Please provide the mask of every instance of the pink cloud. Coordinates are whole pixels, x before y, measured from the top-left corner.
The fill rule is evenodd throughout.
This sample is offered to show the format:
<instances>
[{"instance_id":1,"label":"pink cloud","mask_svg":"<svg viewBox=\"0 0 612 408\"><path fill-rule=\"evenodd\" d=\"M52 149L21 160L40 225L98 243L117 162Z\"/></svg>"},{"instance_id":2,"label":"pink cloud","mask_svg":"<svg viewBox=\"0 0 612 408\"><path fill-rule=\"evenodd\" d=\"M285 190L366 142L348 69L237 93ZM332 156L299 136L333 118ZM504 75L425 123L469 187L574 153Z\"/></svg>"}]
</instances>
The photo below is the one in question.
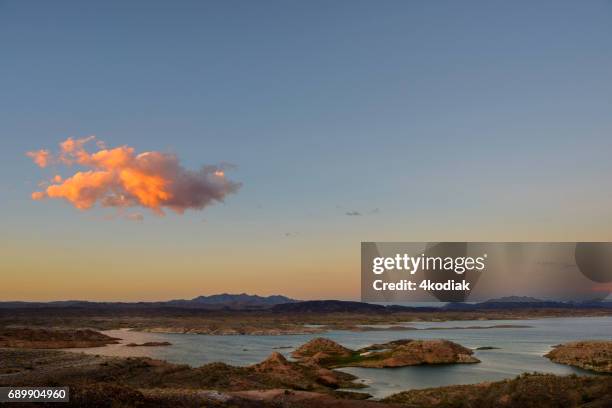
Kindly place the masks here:
<instances>
[{"instance_id":1,"label":"pink cloud","mask_svg":"<svg viewBox=\"0 0 612 408\"><path fill-rule=\"evenodd\" d=\"M50 162L50 153L49 151L44 149L39 149L41 150L31 151L27 152L26 155L32 159L39 167L44 168L48 166Z\"/></svg>"},{"instance_id":2,"label":"pink cloud","mask_svg":"<svg viewBox=\"0 0 612 408\"><path fill-rule=\"evenodd\" d=\"M109 148L103 143L96 143L97 151L90 153L86 148L87 143L94 140L94 136L80 139L69 138L60 143L60 151L54 158L47 150L27 153L41 168L53 162L69 166L75 165L83 167L84 171L77 171L72 176L63 178L57 174L53 179L53 183L43 190L32 193L32 199L55 198L64 199L80 210L87 210L98 204L105 207L140 207L147 208L158 214L163 215L166 208L180 214L189 209L200 210L214 203L223 201L227 195L236 192L242 184L227 179L223 166L204 166L198 171L187 170L181 166L177 157L172 154L153 151L136 154L134 147L125 146Z\"/></svg>"}]
</instances>

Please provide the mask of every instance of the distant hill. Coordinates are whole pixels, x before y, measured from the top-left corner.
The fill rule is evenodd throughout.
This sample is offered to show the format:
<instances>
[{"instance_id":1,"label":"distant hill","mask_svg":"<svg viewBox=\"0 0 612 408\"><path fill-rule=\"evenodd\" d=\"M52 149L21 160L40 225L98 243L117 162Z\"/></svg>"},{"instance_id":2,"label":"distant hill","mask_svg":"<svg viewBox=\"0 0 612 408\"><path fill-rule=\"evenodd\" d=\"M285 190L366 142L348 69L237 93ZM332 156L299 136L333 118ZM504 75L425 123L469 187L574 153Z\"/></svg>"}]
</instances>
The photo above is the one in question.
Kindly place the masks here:
<instances>
[{"instance_id":1,"label":"distant hill","mask_svg":"<svg viewBox=\"0 0 612 408\"><path fill-rule=\"evenodd\" d=\"M237 310L253 311L268 310L277 313L383 313L416 312L467 311L491 310L539 309L612 309L612 301L592 301L574 302L546 301L528 297L512 296L489 300L479 303L473 303L451 302L441 307L419 306L385 305L355 301L321 300L300 301L280 295L265 296L242 294L225 294L201 296L185 300L181 299L157 302L97 302L73 300L48 302L0 302L0 309L11 309L62 308L74 310L94 310L111 312L135 310L150 313L159 309L174 311L194 311Z\"/></svg>"},{"instance_id":2,"label":"distant hill","mask_svg":"<svg viewBox=\"0 0 612 408\"><path fill-rule=\"evenodd\" d=\"M219 294L207 296L199 296L189 300L173 300L164 303L174 306L207 306L237 308L237 309L248 308L257 308L268 307L281 304L297 302L298 301L281 295L274 295L265 297L257 295L250 295L245 293L239 294L225 294Z\"/></svg>"},{"instance_id":3,"label":"distant hill","mask_svg":"<svg viewBox=\"0 0 612 408\"><path fill-rule=\"evenodd\" d=\"M511 297L491 300L479 303L465 303L459 302L449 303L441 307L428 307L393 305L384 305L351 301L327 300L318 300L279 304L272 307L270 311L281 313L354 313L373 314L407 312L427 312L458 311L499 310L530 309L593 309L612 308L612 302L591 301L587 302L567 302L545 301L524 297Z\"/></svg>"},{"instance_id":4,"label":"distant hill","mask_svg":"<svg viewBox=\"0 0 612 408\"><path fill-rule=\"evenodd\" d=\"M526 296L505 296L507 297L503 297L494 299L490 299L483 302L481 303L503 302L516 302L523 303L527 302L531 303L538 302L543 302L543 300L537 298Z\"/></svg>"},{"instance_id":5,"label":"distant hill","mask_svg":"<svg viewBox=\"0 0 612 408\"><path fill-rule=\"evenodd\" d=\"M183 299L155 302L99 302L72 300L64 301L42 302L25 302L21 301L7 302L0 302L0 308L6 309L11 308L22 308L26 309L37 308L73 308L96 309L134 309L167 308L208 309L214 310L223 309L266 309L275 305L286 303L298 302L298 301L284 296L278 295L266 296L250 295L245 293L239 294L226 294L221 294L206 296L200 296L187 300Z\"/></svg>"},{"instance_id":6,"label":"distant hill","mask_svg":"<svg viewBox=\"0 0 612 408\"><path fill-rule=\"evenodd\" d=\"M493 299L478 303L448 303L442 309L449 310L499 310L522 309L591 309L612 308L612 302L595 300L591 301L555 301L541 300L536 298L516 296L510 296Z\"/></svg>"}]
</instances>

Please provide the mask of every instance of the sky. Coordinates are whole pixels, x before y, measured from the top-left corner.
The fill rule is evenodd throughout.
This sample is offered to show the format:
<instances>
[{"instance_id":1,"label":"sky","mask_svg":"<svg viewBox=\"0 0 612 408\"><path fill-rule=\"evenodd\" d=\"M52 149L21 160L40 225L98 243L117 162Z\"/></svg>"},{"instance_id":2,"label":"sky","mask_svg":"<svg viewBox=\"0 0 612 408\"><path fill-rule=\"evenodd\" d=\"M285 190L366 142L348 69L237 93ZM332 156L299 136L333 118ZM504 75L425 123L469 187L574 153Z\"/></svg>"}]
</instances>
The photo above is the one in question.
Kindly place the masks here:
<instances>
[{"instance_id":1,"label":"sky","mask_svg":"<svg viewBox=\"0 0 612 408\"><path fill-rule=\"evenodd\" d=\"M95 2L0 1L0 276L0 300L162 300L225 292L287 295L299 299L359 299L360 241L612 241L612 40L612 1L465 1L267 1ZM64 181L80 169L60 162L59 143L93 136L105 145L90 144L88 153L126 146L133 149L132 162L142 152L153 152L173 178L196 174L203 166L223 171L224 186L205 180L200 202L186 199L161 213L135 200L130 208L101 206L102 200L83 210L60 198L31 199L41 183L59 174ZM25 152L49 149L57 163L40 169ZM86 165L85 171L100 168L90 160Z\"/></svg>"}]
</instances>

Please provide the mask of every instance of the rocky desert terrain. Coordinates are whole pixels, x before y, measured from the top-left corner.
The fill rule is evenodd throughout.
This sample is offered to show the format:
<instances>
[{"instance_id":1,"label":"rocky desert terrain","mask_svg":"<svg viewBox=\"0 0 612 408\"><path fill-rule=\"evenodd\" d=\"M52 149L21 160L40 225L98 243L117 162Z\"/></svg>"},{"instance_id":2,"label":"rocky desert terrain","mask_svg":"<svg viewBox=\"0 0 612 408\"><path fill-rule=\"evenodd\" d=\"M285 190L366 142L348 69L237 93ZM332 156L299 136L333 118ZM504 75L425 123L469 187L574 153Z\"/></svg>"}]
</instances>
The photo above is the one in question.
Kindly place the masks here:
<instances>
[{"instance_id":1,"label":"rocky desert terrain","mask_svg":"<svg viewBox=\"0 0 612 408\"><path fill-rule=\"evenodd\" d=\"M355 302L325 301L309 301L276 306L261 310L235 310L225 309L217 310L159 307L94 305L89 307L24 307L0 308L0 327L26 326L30 327L87 328L102 330L129 328L140 331L160 333L190 333L212 335L276 335L299 334L322 334L331 330L348 330L357 332L387 330L415 330L411 322L429 322L476 320L483 321L482 325L469 328L516 328L516 325L486 325L487 320L505 320L549 317L602 316L612 315L612 308L552 308L548 307L464 310L425 308L403 308L397 309ZM387 325L392 327L370 327L373 325ZM424 330L437 330L433 328Z\"/></svg>"},{"instance_id":2,"label":"rocky desert terrain","mask_svg":"<svg viewBox=\"0 0 612 408\"><path fill-rule=\"evenodd\" d=\"M578 341L557 345L551 351L544 356L557 363L570 365L597 372L606 373L612 373L612 341Z\"/></svg>"},{"instance_id":3,"label":"rocky desert terrain","mask_svg":"<svg viewBox=\"0 0 612 408\"><path fill-rule=\"evenodd\" d=\"M603 408L612 406L612 377L597 377L557 376L550 374L525 374L513 379L495 382L467 385L459 385L401 392L385 398L382 402L397 403L404 407L417 408L541 408L553 407L564 408L568 407Z\"/></svg>"}]
</instances>

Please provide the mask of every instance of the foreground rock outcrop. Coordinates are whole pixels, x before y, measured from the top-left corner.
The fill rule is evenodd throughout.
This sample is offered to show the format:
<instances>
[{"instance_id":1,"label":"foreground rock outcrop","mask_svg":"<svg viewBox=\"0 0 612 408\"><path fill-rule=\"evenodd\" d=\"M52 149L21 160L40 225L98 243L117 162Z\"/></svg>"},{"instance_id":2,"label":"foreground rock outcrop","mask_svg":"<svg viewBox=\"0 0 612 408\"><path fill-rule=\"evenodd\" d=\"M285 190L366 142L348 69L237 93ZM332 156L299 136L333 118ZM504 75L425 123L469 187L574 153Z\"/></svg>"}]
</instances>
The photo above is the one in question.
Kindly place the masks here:
<instances>
[{"instance_id":1,"label":"foreground rock outcrop","mask_svg":"<svg viewBox=\"0 0 612 408\"><path fill-rule=\"evenodd\" d=\"M133 408L267 408L401 408L401 405L355 399L340 394L336 395L315 392L284 389L250 390L244 391L222 392L211 390L179 389L164 389L158 388L136 390L132 388L122 386L105 384L96 384L71 388L71 402L62 406L68 407L91 408L112 407ZM19 408L30 408L25 404ZM33 403L32 408L39 408Z\"/></svg>"},{"instance_id":2,"label":"foreground rock outcrop","mask_svg":"<svg viewBox=\"0 0 612 408\"><path fill-rule=\"evenodd\" d=\"M134 388L164 388L203 389L223 391L236 391L252 389L264 389L285 388L321 392L332 392L338 388L359 388L363 385L351 382L357 378L350 374L329 370L316 365L287 361L280 353L274 353L263 362L247 367L237 367L222 363L211 363L195 368L181 364L176 364L144 357L133 357L129 358L94 356L54 350L36 350L0 349L0 386L9 385L64 384L69 385L108 382Z\"/></svg>"},{"instance_id":3,"label":"foreground rock outcrop","mask_svg":"<svg viewBox=\"0 0 612 408\"><path fill-rule=\"evenodd\" d=\"M310 361L296 362L289 361L277 352L262 362L248 367L236 367L221 363L207 364L197 368L146 358L130 358L106 357L54 350L0 349L0 386L70 386L70 401L65 407L96 408L104 407L141 408L194 408L198 407L239 408L414 408L506 408L567 407L600 408L612 406L612 376L564 377L538 374L524 375L511 380L470 385L463 385L408 391L393 395L381 401L366 401L368 394L338 390L351 385L353 376L316 365ZM19 403L22 408L46 406L36 403ZM393 342L390 347L408 345L410 340ZM370 352L390 345L386 344L369 346Z\"/></svg>"},{"instance_id":4,"label":"foreground rock outcrop","mask_svg":"<svg viewBox=\"0 0 612 408\"><path fill-rule=\"evenodd\" d=\"M294 389L301 389L305 390L313 388L313 383L334 389L339 388L355 388L361 386L352 382L358 378L350 374L338 371L333 371L319 366L315 364L303 364L294 362L290 362L281 354L277 352L273 352L267 359L260 363L250 366L254 371L268 376L276 380L280 384L292 384Z\"/></svg>"},{"instance_id":5,"label":"foreground rock outcrop","mask_svg":"<svg viewBox=\"0 0 612 408\"><path fill-rule=\"evenodd\" d=\"M557 376L550 374L524 374L516 378L497 382L466 385L458 385L401 392L385 398L382 402L398 403L407 408L471 408L475 407L484 408L536 408L549 407L570 408L575 407L602 408L612 406L612 377L599 377Z\"/></svg>"},{"instance_id":6,"label":"foreground rock outcrop","mask_svg":"<svg viewBox=\"0 0 612 408\"><path fill-rule=\"evenodd\" d=\"M554 346L553 350L544 356L554 362L574 366L593 371L605 373L612 373L612 341L577 341Z\"/></svg>"},{"instance_id":7,"label":"foreground rock outcrop","mask_svg":"<svg viewBox=\"0 0 612 408\"><path fill-rule=\"evenodd\" d=\"M9 328L5 327L0 329L0 347L11 348L55 349L68 348L79 348L96 347L118 343L118 339L106 335L91 329L62 329L17 327Z\"/></svg>"},{"instance_id":8,"label":"foreground rock outcrop","mask_svg":"<svg viewBox=\"0 0 612 408\"><path fill-rule=\"evenodd\" d=\"M224 408L397 408L604 408L612 406L612 378L575 377L577 376L562 377L551 375L531 374L500 382L444 387L409 391L396 394L381 401L367 401L344 398L328 394L282 389L256 390L225 392L202 390L168 389L146 389L136 390L125 386L104 384L90 384L71 389L71 402L66 407L100 407L179 408L213 407Z\"/></svg>"},{"instance_id":9,"label":"foreground rock outcrop","mask_svg":"<svg viewBox=\"0 0 612 408\"><path fill-rule=\"evenodd\" d=\"M307 343L294 351L291 355L300 360L330 368L345 367L366 367L375 368L398 367L427 364L477 363L481 361L472 356L472 350L447 340L398 340L381 344L377 344L357 350L351 350L328 339L316 338Z\"/></svg>"}]
</instances>

